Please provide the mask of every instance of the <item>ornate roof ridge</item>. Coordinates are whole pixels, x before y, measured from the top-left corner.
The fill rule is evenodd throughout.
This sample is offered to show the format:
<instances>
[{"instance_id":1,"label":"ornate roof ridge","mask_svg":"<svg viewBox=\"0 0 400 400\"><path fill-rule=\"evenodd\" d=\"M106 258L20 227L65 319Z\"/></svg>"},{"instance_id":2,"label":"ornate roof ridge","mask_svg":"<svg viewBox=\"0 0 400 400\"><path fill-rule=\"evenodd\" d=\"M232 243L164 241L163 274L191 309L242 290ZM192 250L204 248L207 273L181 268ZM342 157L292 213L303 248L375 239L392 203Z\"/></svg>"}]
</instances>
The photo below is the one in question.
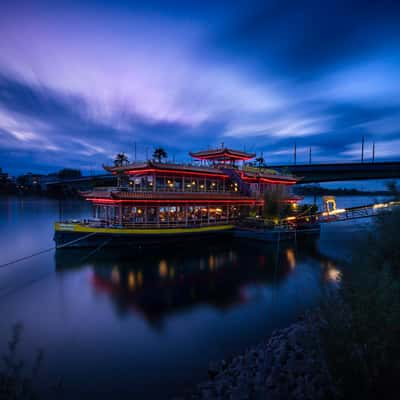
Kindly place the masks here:
<instances>
[{"instance_id":1,"label":"ornate roof ridge","mask_svg":"<svg viewBox=\"0 0 400 400\"><path fill-rule=\"evenodd\" d=\"M232 156L233 158L246 159L250 159L255 157L257 155L254 153L248 153L243 151L231 149L226 147L223 148L206 150L204 150L196 152L189 152L189 155L195 158L208 158L212 159L214 157L222 156L226 155L226 157Z\"/></svg>"}]
</instances>

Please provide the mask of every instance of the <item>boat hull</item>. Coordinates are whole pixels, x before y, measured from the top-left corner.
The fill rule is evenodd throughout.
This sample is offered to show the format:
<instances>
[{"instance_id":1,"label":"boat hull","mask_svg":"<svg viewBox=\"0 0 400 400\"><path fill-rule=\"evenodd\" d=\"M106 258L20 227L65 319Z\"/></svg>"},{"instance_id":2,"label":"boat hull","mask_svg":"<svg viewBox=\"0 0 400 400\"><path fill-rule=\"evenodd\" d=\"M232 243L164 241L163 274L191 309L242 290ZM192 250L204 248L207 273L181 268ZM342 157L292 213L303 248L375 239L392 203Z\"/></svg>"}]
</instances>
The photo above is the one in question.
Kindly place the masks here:
<instances>
[{"instance_id":1,"label":"boat hull","mask_svg":"<svg viewBox=\"0 0 400 400\"><path fill-rule=\"evenodd\" d=\"M244 228L235 230L235 237L238 238L254 240L267 242L288 241L307 238L310 237L318 237L320 234L320 224L309 224L309 226L304 226L299 229L271 229L267 230L259 229L248 229Z\"/></svg>"},{"instance_id":2,"label":"boat hull","mask_svg":"<svg viewBox=\"0 0 400 400\"><path fill-rule=\"evenodd\" d=\"M233 232L234 225L222 225L202 227L174 228L129 229L119 228L101 228L86 226L78 224L68 224L56 223L54 237L57 247L96 247L100 246L115 247L131 247L158 246L166 244L177 244L189 240L197 240L200 238L211 238L221 236L227 236Z\"/></svg>"}]
</instances>

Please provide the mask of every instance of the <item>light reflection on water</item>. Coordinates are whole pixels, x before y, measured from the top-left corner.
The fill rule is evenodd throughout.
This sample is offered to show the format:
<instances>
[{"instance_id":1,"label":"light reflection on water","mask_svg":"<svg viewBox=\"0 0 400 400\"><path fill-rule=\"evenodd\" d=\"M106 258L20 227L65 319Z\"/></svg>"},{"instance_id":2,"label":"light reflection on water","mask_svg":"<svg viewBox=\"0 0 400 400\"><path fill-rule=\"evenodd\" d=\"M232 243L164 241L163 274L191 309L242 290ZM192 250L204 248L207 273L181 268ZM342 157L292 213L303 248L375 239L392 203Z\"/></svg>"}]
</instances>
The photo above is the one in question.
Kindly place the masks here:
<instances>
[{"instance_id":1,"label":"light reflection on water","mask_svg":"<svg viewBox=\"0 0 400 400\"><path fill-rule=\"evenodd\" d=\"M89 257L86 249L71 249L48 253L0 271L0 350L4 351L12 324L21 320L25 329L20 356L27 360L33 359L35 348L44 348L45 360L42 372L43 385L63 377L65 388L64 398L108 399L111 391L117 398L169 398L204 378L209 361L227 357L264 338L275 329L287 325L306 309L315 305L323 289L340 278L340 269L334 257L325 254L339 255L338 237L344 235L329 227L318 242L281 244L278 254L276 246L257 243L227 241L223 242L201 241L172 249L158 249L139 254L126 251L103 249ZM50 200L0 200L2 251L3 262L52 245L52 222L58 218L58 203ZM63 214L75 217L87 213L86 205L79 202L67 202Z\"/></svg>"}]
</instances>

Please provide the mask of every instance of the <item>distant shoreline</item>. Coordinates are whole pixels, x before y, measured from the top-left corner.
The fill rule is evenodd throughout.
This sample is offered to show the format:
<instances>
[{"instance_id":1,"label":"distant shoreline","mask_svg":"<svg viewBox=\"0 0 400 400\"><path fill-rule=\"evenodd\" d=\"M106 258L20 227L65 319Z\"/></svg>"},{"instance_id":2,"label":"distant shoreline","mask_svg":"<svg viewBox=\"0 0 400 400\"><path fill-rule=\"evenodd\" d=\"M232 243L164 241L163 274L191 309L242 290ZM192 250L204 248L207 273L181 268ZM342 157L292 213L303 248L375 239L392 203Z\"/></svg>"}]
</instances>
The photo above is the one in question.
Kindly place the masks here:
<instances>
[{"instance_id":1,"label":"distant shoreline","mask_svg":"<svg viewBox=\"0 0 400 400\"><path fill-rule=\"evenodd\" d=\"M295 187L294 192L299 195L306 196L315 196L313 195L320 196L328 195L341 196L391 196L391 192L384 190L366 191L355 189L346 189L344 188L332 189L320 187L308 186L302 187Z\"/></svg>"}]
</instances>

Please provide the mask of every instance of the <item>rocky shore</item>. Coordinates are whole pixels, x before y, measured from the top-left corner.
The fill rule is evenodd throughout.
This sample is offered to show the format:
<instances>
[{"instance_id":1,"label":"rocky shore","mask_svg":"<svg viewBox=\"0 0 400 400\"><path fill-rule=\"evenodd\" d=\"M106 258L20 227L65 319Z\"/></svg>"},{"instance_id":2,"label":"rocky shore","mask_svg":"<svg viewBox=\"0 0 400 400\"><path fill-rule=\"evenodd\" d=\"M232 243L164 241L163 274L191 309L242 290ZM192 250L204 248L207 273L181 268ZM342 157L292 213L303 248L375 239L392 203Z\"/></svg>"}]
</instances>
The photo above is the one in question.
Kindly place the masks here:
<instances>
[{"instance_id":1,"label":"rocky shore","mask_svg":"<svg viewBox=\"0 0 400 400\"><path fill-rule=\"evenodd\" d=\"M323 324L315 314L305 316L297 322L284 329L274 331L268 340L248 349L242 354L236 356L231 359L211 364L208 371L209 378L206 382L199 384L193 392L185 395L183 399L226 399L237 400L254 399L258 400L265 399L329 399L335 397L335 392L320 343L320 332Z\"/></svg>"}]
</instances>

